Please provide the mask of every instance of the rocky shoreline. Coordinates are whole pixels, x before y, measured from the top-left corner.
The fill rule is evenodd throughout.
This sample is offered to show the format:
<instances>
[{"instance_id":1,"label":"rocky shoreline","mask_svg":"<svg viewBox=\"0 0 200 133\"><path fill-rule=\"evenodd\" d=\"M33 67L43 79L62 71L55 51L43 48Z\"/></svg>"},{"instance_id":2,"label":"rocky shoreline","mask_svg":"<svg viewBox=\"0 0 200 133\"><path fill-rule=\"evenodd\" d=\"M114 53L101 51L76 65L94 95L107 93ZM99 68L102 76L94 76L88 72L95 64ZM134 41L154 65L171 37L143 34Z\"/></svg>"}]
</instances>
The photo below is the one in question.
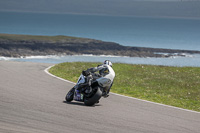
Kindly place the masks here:
<instances>
[{"instance_id":1,"label":"rocky shoreline","mask_svg":"<svg viewBox=\"0 0 200 133\"><path fill-rule=\"evenodd\" d=\"M91 39L79 38L63 36L40 36L20 35L0 34L0 56L11 57L34 56L43 55L80 55L84 54L103 55L125 56L136 57L161 57L166 58L164 57L179 56L187 56L184 54L200 54L200 51L186 50L161 49L155 48L134 47L124 46L121 45L113 42L106 42L98 40Z\"/></svg>"}]
</instances>

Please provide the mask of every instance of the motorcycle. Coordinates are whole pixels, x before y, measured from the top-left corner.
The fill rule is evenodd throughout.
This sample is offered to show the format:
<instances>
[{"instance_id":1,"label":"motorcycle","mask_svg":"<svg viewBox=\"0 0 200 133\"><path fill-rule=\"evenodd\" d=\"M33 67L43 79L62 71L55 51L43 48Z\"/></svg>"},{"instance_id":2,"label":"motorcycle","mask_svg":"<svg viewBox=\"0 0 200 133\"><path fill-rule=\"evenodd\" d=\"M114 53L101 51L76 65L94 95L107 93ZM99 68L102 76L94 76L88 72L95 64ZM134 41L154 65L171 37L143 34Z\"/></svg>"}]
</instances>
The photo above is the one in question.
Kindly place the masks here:
<instances>
[{"instance_id":1,"label":"motorcycle","mask_svg":"<svg viewBox=\"0 0 200 133\"><path fill-rule=\"evenodd\" d=\"M100 99L104 93L102 92L105 92L105 87L111 84L111 80L107 78L101 77L97 78L93 78L98 76L95 76L90 73L86 76L85 77L82 73L80 76L76 84L67 94L65 98L67 102L71 102L73 100L81 102L85 102L83 103L88 106L92 106L97 103L98 103Z\"/></svg>"}]
</instances>

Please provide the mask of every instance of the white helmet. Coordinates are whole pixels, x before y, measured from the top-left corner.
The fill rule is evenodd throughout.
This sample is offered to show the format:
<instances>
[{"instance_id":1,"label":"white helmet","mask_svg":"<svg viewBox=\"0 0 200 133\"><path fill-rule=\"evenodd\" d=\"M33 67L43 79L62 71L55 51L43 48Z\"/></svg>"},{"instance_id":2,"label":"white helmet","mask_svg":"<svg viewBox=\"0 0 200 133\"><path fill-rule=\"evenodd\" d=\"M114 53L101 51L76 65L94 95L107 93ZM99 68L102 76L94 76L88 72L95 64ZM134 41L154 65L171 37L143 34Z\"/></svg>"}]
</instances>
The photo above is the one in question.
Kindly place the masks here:
<instances>
[{"instance_id":1,"label":"white helmet","mask_svg":"<svg viewBox=\"0 0 200 133\"><path fill-rule=\"evenodd\" d=\"M103 64L104 64L108 65L112 67L112 62L108 60L105 60Z\"/></svg>"}]
</instances>

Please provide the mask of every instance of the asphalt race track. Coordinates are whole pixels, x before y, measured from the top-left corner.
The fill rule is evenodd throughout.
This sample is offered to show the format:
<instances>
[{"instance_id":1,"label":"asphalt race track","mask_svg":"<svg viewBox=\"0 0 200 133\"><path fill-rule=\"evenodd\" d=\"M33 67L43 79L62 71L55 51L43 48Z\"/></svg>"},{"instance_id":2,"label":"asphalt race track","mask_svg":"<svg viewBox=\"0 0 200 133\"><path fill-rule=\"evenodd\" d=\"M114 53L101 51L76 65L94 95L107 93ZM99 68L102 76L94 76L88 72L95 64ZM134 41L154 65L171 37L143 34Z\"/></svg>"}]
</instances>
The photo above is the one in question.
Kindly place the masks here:
<instances>
[{"instance_id":1,"label":"asphalt race track","mask_svg":"<svg viewBox=\"0 0 200 133\"><path fill-rule=\"evenodd\" d=\"M64 98L67 92L73 85L46 74L43 70L52 65L52 64L33 63L21 62L0 61L0 133L81 133L125 133L200 133L200 113L187 111L183 110L159 105L112 94L106 99L102 98L97 106L90 107L84 106L83 103L76 102L68 103L64 102Z\"/></svg>"}]
</instances>

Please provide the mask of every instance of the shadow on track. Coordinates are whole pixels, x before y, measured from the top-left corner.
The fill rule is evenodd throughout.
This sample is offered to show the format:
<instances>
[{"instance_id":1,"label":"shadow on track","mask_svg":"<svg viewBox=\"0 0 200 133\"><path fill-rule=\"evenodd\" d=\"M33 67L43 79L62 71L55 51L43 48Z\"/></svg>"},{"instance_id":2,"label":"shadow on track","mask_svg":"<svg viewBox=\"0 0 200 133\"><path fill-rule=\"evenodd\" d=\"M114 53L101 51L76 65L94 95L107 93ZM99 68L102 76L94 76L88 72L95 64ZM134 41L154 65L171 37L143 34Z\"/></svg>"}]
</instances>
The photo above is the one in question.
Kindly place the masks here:
<instances>
[{"instance_id":1,"label":"shadow on track","mask_svg":"<svg viewBox=\"0 0 200 133\"><path fill-rule=\"evenodd\" d=\"M100 104L96 104L92 106L87 106L82 102L70 102L64 101L62 102L68 104L72 105L76 105L81 106L89 107L102 106Z\"/></svg>"}]
</instances>

